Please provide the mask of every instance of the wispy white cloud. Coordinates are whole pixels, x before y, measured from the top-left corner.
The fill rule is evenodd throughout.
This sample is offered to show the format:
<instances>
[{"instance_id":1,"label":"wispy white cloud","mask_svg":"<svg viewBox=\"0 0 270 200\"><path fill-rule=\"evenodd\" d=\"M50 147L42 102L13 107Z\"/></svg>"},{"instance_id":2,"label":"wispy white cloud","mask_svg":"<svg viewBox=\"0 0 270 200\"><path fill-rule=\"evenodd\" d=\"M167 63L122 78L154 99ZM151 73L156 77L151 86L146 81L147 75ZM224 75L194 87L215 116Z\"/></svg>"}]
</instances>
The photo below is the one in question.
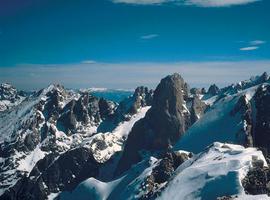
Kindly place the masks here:
<instances>
[{"instance_id":1,"label":"wispy white cloud","mask_svg":"<svg viewBox=\"0 0 270 200\"><path fill-rule=\"evenodd\" d=\"M248 46L250 47L246 47L240 48L240 51L250 51L255 50L259 48L258 46Z\"/></svg>"},{"instance_id":2,"label":"wispy white cloud","mask_svg":"<svg viewBox=\"0 0 270 200\"><path fill-rule=\"evenodd\" d=\"M203 7L226 7L238 5L242 5L252 3L260 0L185 0L185 4L189 5L193 5Z\"/></svg>"},{"instance_id":3,"label":"wispy white cloud","mask_svg":"<svg viewBox=\"0 0 270 200\"><path fill-rule=\"evenodd\" d=\"M253 40L255 41L250 41L249 44L253 46L260 45L266 43L266 41L260 40Z\"/></svg>"},{"instance_id":4,"label":"wispy white cloud","mask_svg":"<svg viewBox=\"0 0 270 200\"><path fill-rule=\"evenodd\" d=\"M146 35L139 37L142 39L147 40L155 38L159 36L158 34L148 34L150 35Z\"/></svg>"},{"instance_id":5,"label":"wispy white cloud","mask_svg":"<svg viewBox=\"0 0 270 200\"><path fill-rule=\"evenodd\" d=\"M122 63L108 63L80 64L82 63L66 65L34 65L26 64L15 67L1 67L0 82L9 82L21 89L36 89L44 87L52 83L59 83L68 88L86 88L90 87L109 88L118 88L131 89L137 87L135 86L143 85L155 88L161 78L169 74L176 72L180 73L183 77L191 86L206 87L213 83L223 86L249 78L251 76L263 73L265 71L269 72L270 60L257 60L255 61L215 61L193 62L168 62L164 63L154 62L136 63L132 62Z\"/></svg>"},{"instance_id":6,"label":"wispy white cloud","mask_svg":"<svg viewBox=\"0 0 270 200\"><path fill-rule=\"evenodd\" d=\"M226 7L238 5L242 5L259 1L261 0L112 0L112 2L117 3L135 4L142 5L158 5L168 3L174 3L178 5L189 5L203 7Z\"/></svg>"},{"instance_id":7,"label":"wispy white cloud","mask_svg":"<svg viewBox=\"0 0 270 200\"><path fill-rule=\"evenodd\" d=\"M80 63L85 64L95 64L97 62L93 60L85 60Z\"/></svg>"}]
</instances>

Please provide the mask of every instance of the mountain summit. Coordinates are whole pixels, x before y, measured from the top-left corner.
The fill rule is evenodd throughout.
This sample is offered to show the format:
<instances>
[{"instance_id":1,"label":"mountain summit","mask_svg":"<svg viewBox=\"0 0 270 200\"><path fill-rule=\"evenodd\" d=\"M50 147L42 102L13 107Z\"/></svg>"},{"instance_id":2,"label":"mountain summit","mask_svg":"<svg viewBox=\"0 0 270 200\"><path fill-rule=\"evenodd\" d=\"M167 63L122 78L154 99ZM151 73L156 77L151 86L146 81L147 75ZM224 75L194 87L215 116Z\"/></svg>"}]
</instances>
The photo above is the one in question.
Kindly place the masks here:
<instances>
[{"instance_id":1,"label":"mountain summit","mask_svg":"<svg viewBox=\"0 0 270 200\"><path fill-rule=\"evenodd\" d=\"M205 110L205 107L203 103L200 104L200 100L197 98L195 103L194 98L189 98L189 86L179 74L175 73L162 79L154 92L153 101L152 105L145 117L136 123L129 134L125 147L123 155L119 163L118 170L115 174L120 174L127 169L133 164L141 160L142 156L140 152L144 150L166 150L170 145L174 145L178 140L192 124L194 117L191 115L198 115L197 111ZM196 111L193 109L196 103ZM198 106L202 106L199 109ZM200 112L201 115L204 112Z\"/></svg>"},{"instance_id":2,"label":"mountain summit","mask_svg":"<svg viewBox=\"0 0 270 200\"><path fill-rule=\"evenodd\" d=\"M67 200L104 199L109 200L142 199L146 200L159 199L228 199L269 199L270 190L269 145L270 122L269 113L270 90L269 77L266 73L224 88L219 88L213 84L207 93L203 88L190 88L180 75L176 73L162 79L154 91L142 86L135 89L134 94L117 103L95 95L86 91L69 90L60 85L52 85L42 90L30 93L19 92L12 86L5 84L1 86L1 103L8 103L4 110L0 111L0 200L37 200L54 199Z\"/></svg>"}]
</instances>

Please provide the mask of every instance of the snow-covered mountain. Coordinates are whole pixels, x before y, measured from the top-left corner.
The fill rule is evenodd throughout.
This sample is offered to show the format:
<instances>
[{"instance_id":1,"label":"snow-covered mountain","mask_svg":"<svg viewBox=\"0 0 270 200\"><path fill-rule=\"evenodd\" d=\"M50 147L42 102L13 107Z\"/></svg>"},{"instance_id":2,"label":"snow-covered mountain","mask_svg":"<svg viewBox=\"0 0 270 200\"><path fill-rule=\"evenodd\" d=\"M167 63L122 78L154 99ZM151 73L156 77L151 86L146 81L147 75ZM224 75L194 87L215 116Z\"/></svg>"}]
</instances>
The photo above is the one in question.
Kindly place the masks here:
<instances>
[{"instance_id":1,"label":"snow-covered mountain","mask_svg":"<svg viewBox=\"0 0 270 200\"><path fill-rule=\"evenodd\" d=\"M1 84L0 85L0 112L4 111L13 107L14 106L19 105L25 98L25 94L22 92L18 92L16 88L9 84L5 83Z\"/></svg>"},{"instance_id":2,"label":"snow-covered mountain","mask_svg":"<svg viewBox=\"0 0 270 200\"><path fill-rule=\"evenodd\" d=\"M20 93L13 87L5 84L1 85L1 102L8 102L0 114L0 199L62 199L66 200L75 199L81 200L88 199L188 199L267 199L270 194L270 170L268 166L270 147L270 78L265 74L222 88L212 84L208 90L197 88L189 89L188 85L178 73L163 78L154 91L144 87L135 88L134 94L115 102L102 97L93 96L94 90L69 90L59 85L51 85L44 89L30 94ZM110 97L114 94L110 90Z\"/></svg>"},{"instance_id":3,"label":"snow-covered mountain","mask_svg":"<svg viewBox=\"0 0 270 200\"><path fill-rule=\"evenodd\" d=\"M67 200L78 199L76 200L91 199L95 199L99 200L106 199L157 199L161 200L174 199L192 200L195 199L215 199L225 197L225 196L238 199L266 199L268 195L257 195L253 196L245 194L245 192L241 182L247 174L250 168L260 161L265 168L267 164L262 153L254 148L245 148L241 146L216 142L204 150L204 151L189 158L187 152L177 151L178 157L182 159L177 168L170 171L169 165L175 163L170 163L169 154L160 159L152 157L141 162L133 167L123 176L110 182L103 182L94 178L90 178L79 184L73 192L65 192L60 195L60 199ZM158 176L162 174L163 180ZM161 167L162 172L158 171ZM163 165L167 165L165 168ZM155 173L160 173L159 175Z\"/></svg>"}]
</instances>

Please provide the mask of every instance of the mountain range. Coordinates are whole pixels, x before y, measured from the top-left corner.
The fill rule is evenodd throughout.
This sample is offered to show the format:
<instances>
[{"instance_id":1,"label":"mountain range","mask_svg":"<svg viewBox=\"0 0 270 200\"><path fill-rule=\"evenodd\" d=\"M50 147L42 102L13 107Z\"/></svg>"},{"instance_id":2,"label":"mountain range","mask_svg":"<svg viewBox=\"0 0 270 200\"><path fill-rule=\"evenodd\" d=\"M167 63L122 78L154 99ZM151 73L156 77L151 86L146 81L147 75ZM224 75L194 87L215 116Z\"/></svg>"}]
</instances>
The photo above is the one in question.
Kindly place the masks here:
<instances>
[{"instance_id":1,"label":"mountain range","mask_svg":"<svg viewBox=\"0 0 270 200\"><path fill-rule=\"evenodd\" d=\"M163 78L154 90L141 86L136 88L134 92L113 90L99 92L89 89L76 90L66 89L60 85L51 85L41 90L31 92L19 91L10 84L4 83L0 85L0 200L39 200L48 199L71 200L116 200L125 199L194 200L270 199L270 125L270 78L267 73L221 88L214 84L207 88L191 88L180 74L176 73Z\"/></svg>"}]
</instances>

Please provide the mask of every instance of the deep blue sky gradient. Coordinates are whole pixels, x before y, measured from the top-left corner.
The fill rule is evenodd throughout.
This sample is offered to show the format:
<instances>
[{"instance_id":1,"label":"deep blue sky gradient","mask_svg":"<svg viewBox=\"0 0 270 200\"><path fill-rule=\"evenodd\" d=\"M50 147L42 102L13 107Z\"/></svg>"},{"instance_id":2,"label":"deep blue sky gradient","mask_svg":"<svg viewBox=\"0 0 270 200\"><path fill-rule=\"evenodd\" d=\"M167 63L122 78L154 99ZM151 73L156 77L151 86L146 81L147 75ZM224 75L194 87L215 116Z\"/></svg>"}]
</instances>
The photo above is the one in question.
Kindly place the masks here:
<instances>
[{"instance_id":1,"label":"deep blue sky gradient","mask_svg":"<svg viewBox=\"0 0 270 200\"><path fill-rule=\"evenodd\" d=\"M227 7L214 7L210 8L170 4L154 5L115 4L110 0L0 0L0 82L8 82L21 89L36 89L44 87L51 83L58 83L75 88L85 87L134 88L139 85L145 85L154 88L160 79L169 73L178 72L193 86L207 86L212 83L224 86L270 70L270 0L263 0L253 3ZM252 46L250 42L255 40L260 40L266 43L258 45L259 49L248 51L243 51L239 49Z\"/></svg>"},{"instance_id":2,"label":"deep blue sky gradient","mask_svg":"<svg viewBox=\"0 0 270 200\"><path fill-rule=\"evenodd\" d=\"M269 43L261 44L259 49L252 51L239 51L240 48L249 46L248 42L254 40L270 41L270 1L266 0L250 4L219 8L204 8L191 6L163 5L159 6L145 5L115 4L108 0L27 0L23 1L17 0L0 0L0 67L14 66L20 64L64 64L77 63L87 60L93 60L99 62L160 62L216 60L251 60L270 59L270 48ZM158 37L147 40L141 39L141 36L157 33Z\"/></svg>"}]
</instances>

